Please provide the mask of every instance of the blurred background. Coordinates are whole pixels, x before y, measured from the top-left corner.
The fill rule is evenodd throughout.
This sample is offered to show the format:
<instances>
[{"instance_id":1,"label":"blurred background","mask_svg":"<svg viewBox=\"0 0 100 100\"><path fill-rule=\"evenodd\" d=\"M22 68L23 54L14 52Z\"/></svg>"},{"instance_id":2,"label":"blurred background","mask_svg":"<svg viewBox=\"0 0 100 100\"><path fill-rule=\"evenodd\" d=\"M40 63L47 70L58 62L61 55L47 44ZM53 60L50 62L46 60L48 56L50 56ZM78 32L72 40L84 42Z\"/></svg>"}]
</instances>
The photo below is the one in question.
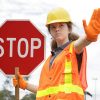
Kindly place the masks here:
<instances>
[{"instance_id":1,"label":"blurred background","mask_svg":"<svg viewBox=\"0 0 100 100\"><path fill-rule=\"evenodd\" d=\"M0 27L6 20L11 19L27 19L31 21L46 37L46 53L45 58L47 58L50 54L51 49L50 48L50 44L51 38L45 26L46 19L48 12L52 9L56 7L64 7L70 14L73 22L76 26L74 27L74 31L78 33L80 35L85 34L83 29L82 22L83 19L86 19L88 23L92 13L94 9L99 7L100 9L100 0L59 0L0 0ZM100 35L98 38L98 41L93 43L87 47L87 56L88 54L87 63L87 76L88 86L86 94L90 94L89 93L93 96L86 95L86 100L100 100L100 59ZM14 88L12 84L12 76L8 76L3 73L4 72L0 71L0 100L14 100ZM42 66L44 62L39 66L38 66L35 70L31 72L29 76L28 76L24 78L28 80L27 81L33 84L38 85L39 81L40 74ZM32 94L28 91L20 90L20 100L35 100L35 94ZM0 63L2 63L1 61Z\"/></svg>"}]
</instances>

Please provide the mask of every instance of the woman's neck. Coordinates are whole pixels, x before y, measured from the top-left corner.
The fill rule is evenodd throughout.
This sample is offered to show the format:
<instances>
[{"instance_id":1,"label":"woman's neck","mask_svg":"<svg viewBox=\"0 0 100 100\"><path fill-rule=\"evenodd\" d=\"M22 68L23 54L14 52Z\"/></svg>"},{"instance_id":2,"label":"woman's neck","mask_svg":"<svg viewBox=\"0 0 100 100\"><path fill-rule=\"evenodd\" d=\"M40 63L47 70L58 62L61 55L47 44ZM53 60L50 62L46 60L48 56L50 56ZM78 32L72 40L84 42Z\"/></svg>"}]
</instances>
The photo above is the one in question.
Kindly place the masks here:
<instances>
[{"instance_id":1,"label":"woman's neck","mask_svg":"<svg viewBox=\"0 0 100 100\"><path fill-rule=\"evenodd\" d=\"M60 41L61 42L57 42L57 47L59 47L63 45L68 42L69 42L69 39L66 40L62 42Z\"/></svg>"}]
</instances>

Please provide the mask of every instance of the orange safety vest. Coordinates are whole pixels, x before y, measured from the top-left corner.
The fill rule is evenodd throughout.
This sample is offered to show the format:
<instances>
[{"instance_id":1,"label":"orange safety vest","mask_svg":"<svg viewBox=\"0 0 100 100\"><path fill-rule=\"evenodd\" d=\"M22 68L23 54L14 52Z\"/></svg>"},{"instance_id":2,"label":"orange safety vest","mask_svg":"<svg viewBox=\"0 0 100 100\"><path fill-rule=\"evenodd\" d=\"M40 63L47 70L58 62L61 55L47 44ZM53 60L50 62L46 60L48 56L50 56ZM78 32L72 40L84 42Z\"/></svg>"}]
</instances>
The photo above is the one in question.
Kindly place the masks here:
<instances>
[{"instance_id":1,"label":"orange safety vest","mask_svg":"<svg viewBox=\"0 0 100 100\"><path fill-rule=\"evenodd\" d=\"M84 100L84 92L83 85L80 80L80 76L78 72L78 65L76 56L73 46L73 42L63 50L55 59L50 69L50 67L49 67L51 56L47 59L43 67L40 78L38 92L37 90L36 100ZM84 69L82 68L86 66L81 66L81 69ZM85 55L84 53L84 57L85 59ZM85 65L87 64L83 64L81 65ZM81 71L81 75L83 74Z\"/></svg>"}]
</instances>

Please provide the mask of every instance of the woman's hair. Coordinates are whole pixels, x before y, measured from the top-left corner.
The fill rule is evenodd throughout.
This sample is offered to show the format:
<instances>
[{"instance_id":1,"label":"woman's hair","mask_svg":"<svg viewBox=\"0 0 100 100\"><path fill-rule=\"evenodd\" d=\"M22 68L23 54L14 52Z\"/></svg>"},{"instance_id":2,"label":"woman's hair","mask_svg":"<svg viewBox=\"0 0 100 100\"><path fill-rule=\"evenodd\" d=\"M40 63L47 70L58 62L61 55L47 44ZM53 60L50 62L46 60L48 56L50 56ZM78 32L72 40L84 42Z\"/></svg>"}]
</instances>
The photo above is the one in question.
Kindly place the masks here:
<instances>
[{"instance_id":1,"label":"woman's hair","mask_svg":"<svg viewBox=\"0 0 100 100\"><path fill-rule=\"evenodd\" d=\"M69 40L70 41L74 41L78 39L79 37L79 35L75 33L71 32L71 34L70 32L68 36ZM52 38L51 45L51 50L53 50L57 48L57 42L53 39ZM73 23L71 22L66 22L67 25L69 30L72 31L72 29ZM48 25L48 30L50 33L50 25Z\"/></svg>"}]
</instances>

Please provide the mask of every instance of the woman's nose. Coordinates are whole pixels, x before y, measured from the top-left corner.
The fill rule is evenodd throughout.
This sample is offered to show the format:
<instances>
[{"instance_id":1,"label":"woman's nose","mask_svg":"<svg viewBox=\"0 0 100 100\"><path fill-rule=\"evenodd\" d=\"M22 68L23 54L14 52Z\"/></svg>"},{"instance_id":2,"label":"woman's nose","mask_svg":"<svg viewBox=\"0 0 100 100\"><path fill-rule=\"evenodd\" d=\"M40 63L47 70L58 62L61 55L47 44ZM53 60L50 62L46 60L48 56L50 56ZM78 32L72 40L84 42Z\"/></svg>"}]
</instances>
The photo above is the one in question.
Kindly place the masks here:
<instances>
[{"instance_id":1,"label":"woman's nose","mask_svg":"<svg viewBox=\"0 0 100 100\"><path fill-rule=\"evenodd\" d=\"M56 27L56 32L58 32L60 28L58 27Z\"/></svg>"}]
</instances>

